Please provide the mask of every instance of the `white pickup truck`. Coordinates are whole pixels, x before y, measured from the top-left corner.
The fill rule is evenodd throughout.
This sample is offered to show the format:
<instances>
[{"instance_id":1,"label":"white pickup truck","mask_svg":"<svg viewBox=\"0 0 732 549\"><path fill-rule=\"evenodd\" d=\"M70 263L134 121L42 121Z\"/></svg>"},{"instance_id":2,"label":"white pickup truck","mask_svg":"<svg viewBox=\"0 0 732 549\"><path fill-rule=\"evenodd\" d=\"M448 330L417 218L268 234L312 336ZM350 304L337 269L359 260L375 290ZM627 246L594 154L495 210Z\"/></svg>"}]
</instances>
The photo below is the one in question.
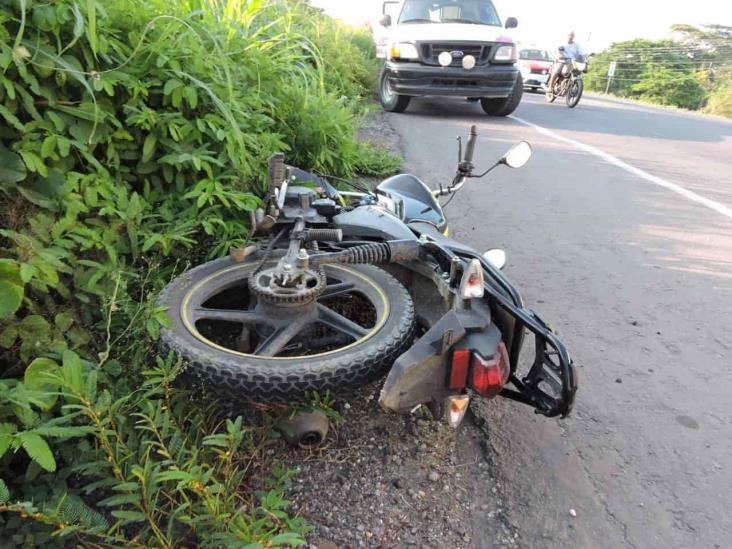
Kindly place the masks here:
<instances>
[{"instance_id":1,"label":"white pickup truck","mask_svg":"<svg viewBox=\"0 0 732 549\"><path fill-rule=\"evenodd\" d=\"M404 0L384 2L380 25L386 29L377 49L386 62L380 76L379 97L384 110L394 112L404 112L413 97L428 96L460 96L480 101L484 112L494 116L506 116L512 113L520 103L523 91L521 74L517 64L517 51L514 39L504 30L517 27L517 20L511 17L503 24L491 0ZM387 11L399 14L392 17Z\"/></svg>"}]
</instances>

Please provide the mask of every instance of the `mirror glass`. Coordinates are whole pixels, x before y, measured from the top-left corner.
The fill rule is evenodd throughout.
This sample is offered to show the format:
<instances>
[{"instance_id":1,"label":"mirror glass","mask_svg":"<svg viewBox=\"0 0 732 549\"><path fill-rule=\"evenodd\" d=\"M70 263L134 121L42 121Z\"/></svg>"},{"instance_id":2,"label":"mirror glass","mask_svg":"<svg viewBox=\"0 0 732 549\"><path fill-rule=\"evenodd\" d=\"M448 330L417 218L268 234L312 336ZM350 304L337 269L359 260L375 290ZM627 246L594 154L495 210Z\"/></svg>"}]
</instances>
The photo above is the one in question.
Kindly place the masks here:
<instances>
[{"instance_id":1,"label":"mirror glass","mask_svg":"<svg viewBox=\"0 0 732 549\"><path fill-rule=\"evenodd\" d=\"M507 262L507 256L505 251L501 249L493 249L484 253L483 256L486 260L489 263L501 271L505 266Z\"/></svg>"},{"instance_id":2,"label":"mirror glass","mask_svg":"<svg viewBox=\"0 0 732 549\"><path fill-rule=\"evenodd\" d=\"M518 22L517 18L513 17L509 17L508 19L507 17L505 24L505 28L508 29L517 28L518 26Z\"/></svg>"},{"instance_id":3,"label":"mirror glass","mask_svg":"<svg viewBox=\"0 0 732 549\"><path fill-rule=\"evenodd\" d=\"M381 26L386 27L390 27L392 22L391 16L387 14L385 14L380 18L379 22Z\"/></svg>"},{"instance_id":4,"label":"mirror glass","mask_svg":"<svg viewBox=\"0 0 732 549\"><path fill-rule=\"evenodd\" d=\"M521 168L528 162L532 155L532 147L528 142L522 141L513 147L504 157L502 161L508 166L512 168Z\"/></svg>"}]
</instances>

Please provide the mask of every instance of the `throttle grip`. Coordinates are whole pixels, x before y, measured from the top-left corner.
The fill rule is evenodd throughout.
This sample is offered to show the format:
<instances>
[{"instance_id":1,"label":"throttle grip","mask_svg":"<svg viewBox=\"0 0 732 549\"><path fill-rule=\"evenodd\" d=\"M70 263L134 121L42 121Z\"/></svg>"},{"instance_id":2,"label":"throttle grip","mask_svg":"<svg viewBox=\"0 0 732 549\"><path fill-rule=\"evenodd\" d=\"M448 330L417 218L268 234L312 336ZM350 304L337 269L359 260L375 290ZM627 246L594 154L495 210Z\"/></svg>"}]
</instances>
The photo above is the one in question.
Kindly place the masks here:
<instances>
[{"instance_id":1,"label":"throttle grip","mask_svg":"<svg viewBox=\"0 0 732 549\"><path fill-rule=\"evenodd\" d=\"M470 164L473 162L475 148L477 140L477 127L473 124L470 129L469 138L467 143L465 155L464 162Z\"/></svg>"}]
</instances>

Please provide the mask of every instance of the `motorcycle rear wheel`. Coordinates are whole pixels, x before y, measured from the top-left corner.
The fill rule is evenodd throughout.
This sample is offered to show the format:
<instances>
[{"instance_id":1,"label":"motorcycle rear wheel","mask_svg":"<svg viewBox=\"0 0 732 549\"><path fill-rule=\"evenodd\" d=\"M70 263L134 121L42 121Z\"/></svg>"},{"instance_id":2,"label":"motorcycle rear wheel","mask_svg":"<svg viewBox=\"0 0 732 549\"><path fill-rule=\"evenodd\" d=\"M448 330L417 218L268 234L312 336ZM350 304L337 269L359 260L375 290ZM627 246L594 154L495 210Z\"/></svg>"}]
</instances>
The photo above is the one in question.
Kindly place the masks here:
<instances>
[{"instance_id":1,"label":"motorcycle rear wheel","mask_svg":"<svg viewBox=\"0 0 732 549\"><path fill-rule=\"evenodd\" d=\"M309 310L300 304L289 305L267 317L257 308L258 299L249 288L247 281L257 266L256 262L239 264L227 257L200 266L182 275L167 286L158 299L159 304L167 308L173 325L160 333L165 349L179 354L186 365L185 378L209 390L233 405L301 400L311 391L321 392L362 385L380 378L411 343L415 322L414 308L410 295L401 283L381 269L368 265L336 265L323 267L328 281L326 288Z\"/></svg>"}]
</instances>

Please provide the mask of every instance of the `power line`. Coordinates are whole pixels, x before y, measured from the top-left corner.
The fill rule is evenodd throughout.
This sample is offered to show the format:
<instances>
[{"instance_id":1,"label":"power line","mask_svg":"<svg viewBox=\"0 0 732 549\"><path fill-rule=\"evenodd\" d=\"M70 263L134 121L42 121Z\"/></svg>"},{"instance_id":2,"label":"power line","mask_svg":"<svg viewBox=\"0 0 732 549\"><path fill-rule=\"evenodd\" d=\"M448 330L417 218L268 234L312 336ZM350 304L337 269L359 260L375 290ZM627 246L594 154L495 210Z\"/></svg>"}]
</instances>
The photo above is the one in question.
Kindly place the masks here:
<instances>
[{"instance_id":1,"label":"power line","mask_svg":"<svg viewBox=\"0 0 732 549\"><path fill-rule=\"evenodd\" d=\"M639 46L627 47L619 46L607 48L600 53L604 54L626 52L657 52L678 51L694 53L714 53L714 50L732 48L732 41L727 43L712 45L690 45L668 46L657 47L653 46Z\"/></svg>"}]
</instances>

